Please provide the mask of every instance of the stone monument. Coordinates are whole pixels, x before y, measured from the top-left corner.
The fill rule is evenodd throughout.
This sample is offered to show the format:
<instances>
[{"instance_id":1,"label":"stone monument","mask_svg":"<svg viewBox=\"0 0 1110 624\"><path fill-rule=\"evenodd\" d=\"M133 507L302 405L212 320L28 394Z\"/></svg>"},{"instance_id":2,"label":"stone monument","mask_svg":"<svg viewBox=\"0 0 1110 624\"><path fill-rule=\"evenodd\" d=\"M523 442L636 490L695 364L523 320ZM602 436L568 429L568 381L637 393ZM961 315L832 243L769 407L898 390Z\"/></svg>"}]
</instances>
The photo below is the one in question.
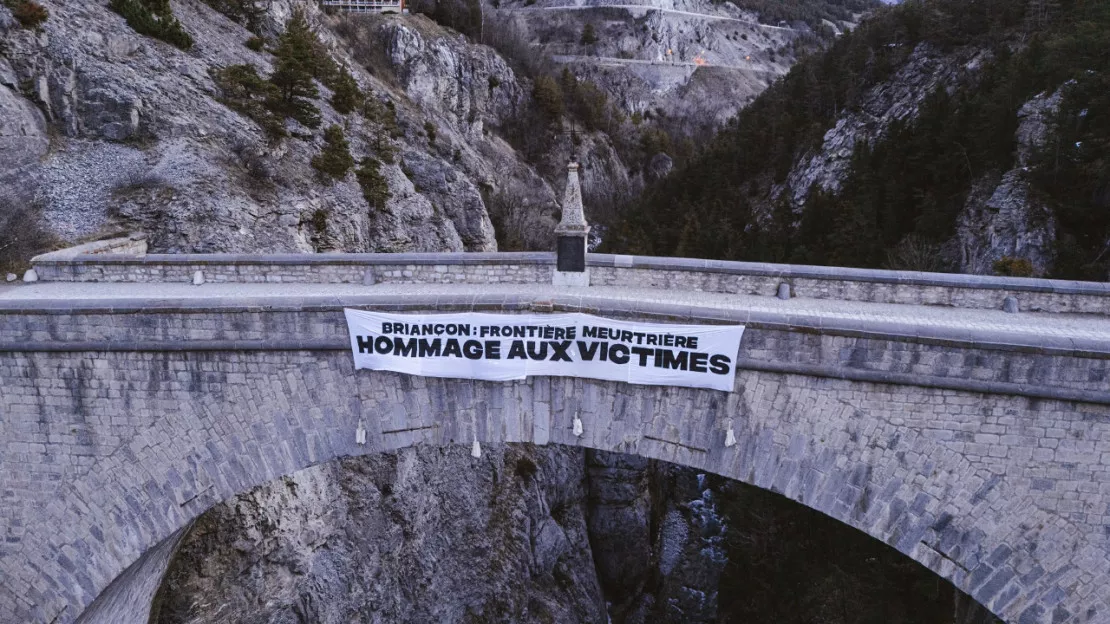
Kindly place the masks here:
<instances>
[{"instance_id":1,"label":"stone monument","mask_svg":"<svg viewBox=\"0 0 1110 624\"><path fill-rule=\"evenodd\" d=\"M557 238L557 257L556 268L553 275L553 284L557 286L589 286L589 271L586 265L586 243L590 227L585 219L578 172L579 164L573 161L568 164L568 179L562 207L562 218L555 230Z\"/></svg>"}]
</instances>

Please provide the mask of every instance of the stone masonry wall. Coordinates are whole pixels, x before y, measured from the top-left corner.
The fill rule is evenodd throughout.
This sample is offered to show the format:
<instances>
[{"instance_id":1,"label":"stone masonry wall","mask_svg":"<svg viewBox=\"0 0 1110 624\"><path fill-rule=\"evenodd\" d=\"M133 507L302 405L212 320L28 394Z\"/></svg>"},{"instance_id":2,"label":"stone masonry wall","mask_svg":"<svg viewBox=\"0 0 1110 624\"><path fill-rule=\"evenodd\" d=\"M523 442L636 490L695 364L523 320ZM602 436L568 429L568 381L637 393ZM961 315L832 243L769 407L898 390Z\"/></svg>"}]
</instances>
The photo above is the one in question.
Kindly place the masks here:
<instances>
[{"instance_id":1,"label":"stone masonry wall","mask_svg":"<svg viewBox=\"0 0 1110 624\"><path fill-rule=\"evenodd\" d=\"M737 358L740 368L958 389L986 391L1110 404L1110 354L1013 345L904 336L885 338L825 327L807 327L797 321L791 329L749 321ZM271 305L264 309L250 304L210 309L204 301L196 307L128 308L38 311L0 309L0 350L17 352L74 348L96 351L172 351L177 350L212 351L313 349L346 351L350 346L342 307L327 304L309 309ZM473 305L466 309L516 313L532 311L532 305ZM594 308L587 311L609 317L639 318L643 314L626 310ZM679 322L729 322L725 314L709 319L674 314L664 320ZM420 311L456 309L457 305L443 296L434 304L418 304ZM555 303L548 311L581 311Z\"/></svg>"},{"instance_id":2,"label":"stone masonry wall","mask_svg":"<svg viewBox=\"0 0 1110 624\"><path fill-rule=\"evenodd\" d=\"M550 268L539 264L435 264L406 264L370 265L337 263L333 264L207 263L198 262L174 263L139 262L135 263L89 263L80 264L36 264L40 279L51 281L136 282L150 283L171 282L191 282L196 271L202 272L205 282L216 283L339 283L372 285L378 283L540 283L549 279Z\"/></svg>"},{"instance_id":3,"label":"stone masonry wall","mask_svg":"<svg viewBox=\"0 0 1110 624\"><path fill-rule=\"evenodd\" d=\"M339 309L235 310L136 309L8 311L0 317L0 533L0 621L70 623L130 565L216 502L304 467L338 458L421 444L561 443L653 457L734 478L782 493L883 540L952 581L1008 621L1022 624L1100 622L1110 613L1110 565L1106 527L1110 522L1110 397L1105 397L1108 358L1012 349L750 327L739 355L743 363L733 393L541 377L510 383L457 381L353 370ZM1037 397L1036 387L1091 393L1092 402ZM576 413L586 424L581 439L570 432ZM731 424L739 444L725 448L725 432ZM355 445L355 429L365 427L369 443Z\"/></svg>"},{"instance_id":4,"label":"stone masonry wall","mask_svg":"<svg viewBox=\"0 0 1110 624\"><path fill-rule=\"evenodd\" d=\"M775 296L781 283L789 285L792 296L819 299L946 306L982 309L1002 309L1006 297L1014 297L1022 311L1110 315L1110 284L1054 280L925 273L628 256L592 254L587 257L593 286L659 288ZM38 257L32 262L40 279L50 281L147 282L192 282L195 271L202 271L206 282L225 283L491 283L550 283L554 264L554 253L405 254L335 254L258 256L219 254L169 255L74 255L69 249Z\"/></svg>"},{"instance_id":5,"label":"stone masonry wall","mask_svg":"<svg viewBox=\"0 0 1110 624\"><path fill-rule=\"evenodd\" d=\"M57 261L74 258L79 256L98 255L112 256L117 255L142 256L146 254L148 247L145 235L137 234L129 236L89 242L53 252L45 255Z\"/></svg>"},{"instance_id":6,"label":"stone masonry wall","mask_svg":"<svg viewBox=\"0 0 1110 624\"><path fill-rule=\"evenodd\" d=\"M157 566L163 545L209 506L267 481L333 459L422 444L558 443L640 455L706 470L782 493L883 540L950 580L1012 624L1093 624L1110 618L1110 354L1100 339L1061 335L1009 335L1004 328L961 333L959 327L908 327L880 318L816 317L604 298L604 286L776 296L784 283L793 297L994 309L1013 296L1023 311L1110 315L1110 284L616 256L591 255L587 261L595 291L568 289L547 295L412 295L401 300L373 291L344 297L343 305L400 311L585 312L618 318L746 325L733 393L542 377L511 383L460 381L353 370L341 305L326 297L206 300L10 301L0 308L0 609L0 622L98 623L144 600L143 567ZM147 255L140 236L39 256L34 267L42 281L191 282L199 270L207 283L551 283L553 254L322 254L310 256ZM570 431L575 414L586 423L583 437ZM367 430L367 445L354 443L359 426ZM739 444L723 445L730 426Z\"/></svg>"},{"instance_id":7,"label":"stone masonry wall","mask_svg":"<svg viewBox=\"0 0 1110 624\"><path fill-rule=\"evenodd\" d=\"M524 442L569 444L643 455L711 471L779 492L882 539L941 574L1011 622L1098 622L1105 615L1107 494L1097 486L1110 480L1103 458L1110 449L1110 408L747 371L739 373L736 394L548 378L505 384L462 382L353 371L347 352L106 353L92 366L82 354L36 354L22 358L2 356L3 366L29 367L71 385L57 393L23 382L2 391L15 416L3 439L19 440L29 428L43 431L47 444L8 442L4 456L17 478L5 484L6 507L20 498L26 506L21 515L8 519L0 603L7 621L68 622L136 559L214 503L295 470L335 458L413 445ZM577 440L569 430L575 413L585 422L585 435ZM731 421L740 444L727 450L722 439ZM356 446L354 432L361 422L368 432L368 445Z\"/></svg>"}]
</instances>

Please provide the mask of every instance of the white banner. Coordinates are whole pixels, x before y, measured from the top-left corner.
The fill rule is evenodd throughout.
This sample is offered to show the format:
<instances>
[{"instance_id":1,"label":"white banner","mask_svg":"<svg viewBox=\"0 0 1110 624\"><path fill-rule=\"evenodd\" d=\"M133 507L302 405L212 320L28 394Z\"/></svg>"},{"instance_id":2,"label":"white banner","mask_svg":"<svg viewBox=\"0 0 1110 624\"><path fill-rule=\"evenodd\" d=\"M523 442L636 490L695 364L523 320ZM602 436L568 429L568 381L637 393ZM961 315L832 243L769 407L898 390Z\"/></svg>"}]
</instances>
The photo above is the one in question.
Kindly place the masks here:
<instances>
[{"instance_id":1,"label":"white banner","mask_svg":"<svg viewBox=\"0 0 1110 624\"><path fill-rule=\"evenodd\" d=\"M591 378L641 384L695 387L732 391L735 376L734 363L745 327L654 324L613 320L582 314L517 315L476 313L438 314L391 314L345 309L356 369L386 370L424 376L506 381L537 375Z\"/></svg>"}]
</instances>

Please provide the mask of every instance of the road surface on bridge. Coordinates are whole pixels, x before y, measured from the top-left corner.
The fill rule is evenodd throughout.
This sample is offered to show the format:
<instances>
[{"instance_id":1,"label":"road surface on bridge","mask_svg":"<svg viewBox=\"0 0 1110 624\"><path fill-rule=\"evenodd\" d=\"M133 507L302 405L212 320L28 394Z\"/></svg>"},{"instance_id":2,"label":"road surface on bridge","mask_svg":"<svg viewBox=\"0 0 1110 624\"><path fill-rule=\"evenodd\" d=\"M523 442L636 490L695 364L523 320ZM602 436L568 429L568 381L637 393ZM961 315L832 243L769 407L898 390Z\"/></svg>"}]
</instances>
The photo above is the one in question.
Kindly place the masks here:
<instances>
[{"instance_id":1,"label":"road surface on bridge","mask_svg":"<svg viewBox=\"0 0 1110 624\"><path fill-rule=\"evenodd\" d=\"M874 330L909 335L946 335L967 340L1004 337L1018 344L1044 344L1046 340L1058 342L1060 346L1084 344L1110 351L1110 318L1102 316L1030 313L1009 314L1002 311L935 306L801 298L785 300L767 296L651 288L613 287L562 288L544 284L408 284L386 283L374 285L294 283L290 284L209 283L199 286L180 283L41 282L0 291L0 307L49 307L52 301L72 307L146 304L155 307L180 303L213 307L259 305L292 297L317 305L348 305L352 307L436 296L455 299L466 297L527 297L537 302L578 298L618 303L657 304L719 310L744 313L753 319L821 327L838 325L871 326Z\"/></svg>"}]
</instances>

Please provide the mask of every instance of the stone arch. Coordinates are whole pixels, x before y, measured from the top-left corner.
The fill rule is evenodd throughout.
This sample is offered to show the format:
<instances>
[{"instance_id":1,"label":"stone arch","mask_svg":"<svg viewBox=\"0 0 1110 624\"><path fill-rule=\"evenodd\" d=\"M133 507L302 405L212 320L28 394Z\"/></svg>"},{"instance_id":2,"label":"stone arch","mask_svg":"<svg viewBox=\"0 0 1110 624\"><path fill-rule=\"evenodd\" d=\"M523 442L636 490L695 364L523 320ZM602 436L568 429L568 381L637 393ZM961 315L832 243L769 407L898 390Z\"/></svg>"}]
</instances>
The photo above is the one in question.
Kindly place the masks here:
<instances>
[{"instance_id":1,"label":"stone arch","mask_svg":"<svg viewBox=\"0 0 1110 624\"><path fill-rule=\"evenodd\" d=\"M72 410L86 420L108 452L96 456L42 508L9 561L17 561L1 603L15 606L11 621L71 622L141 556L169 540L213 504L288 473L337 458L424 444L470 443L474 435L485 443L565 444L640 455L712 472L784 494L891 545L953 583L1009 622L1095 621L1098 607L1077 614L1078 597L1068 593L1085 571L1060 554L1069 550L1096 559L1100 552L1074 526L1040 506L1024 472L1007 473L1007 459L972 461L965 446L990 422L1109 419L1102 405L1077 412L1053 401L767 372L739 371L734 393L537 376L521 382L495 383L434 379L354 370L346 351L168 352L119 351L100 354L99 364L80 369ZM19 355L59 379L71 361L45 354ZM575 438L570 424L576 414L585 422L584 436ZM723 442L730 422L739 443L728 449ZM369 443L356 445L355 431L362 421ZM126 391L102 395L97 389L112 383Z\"/></svg>"}]
</instances>

